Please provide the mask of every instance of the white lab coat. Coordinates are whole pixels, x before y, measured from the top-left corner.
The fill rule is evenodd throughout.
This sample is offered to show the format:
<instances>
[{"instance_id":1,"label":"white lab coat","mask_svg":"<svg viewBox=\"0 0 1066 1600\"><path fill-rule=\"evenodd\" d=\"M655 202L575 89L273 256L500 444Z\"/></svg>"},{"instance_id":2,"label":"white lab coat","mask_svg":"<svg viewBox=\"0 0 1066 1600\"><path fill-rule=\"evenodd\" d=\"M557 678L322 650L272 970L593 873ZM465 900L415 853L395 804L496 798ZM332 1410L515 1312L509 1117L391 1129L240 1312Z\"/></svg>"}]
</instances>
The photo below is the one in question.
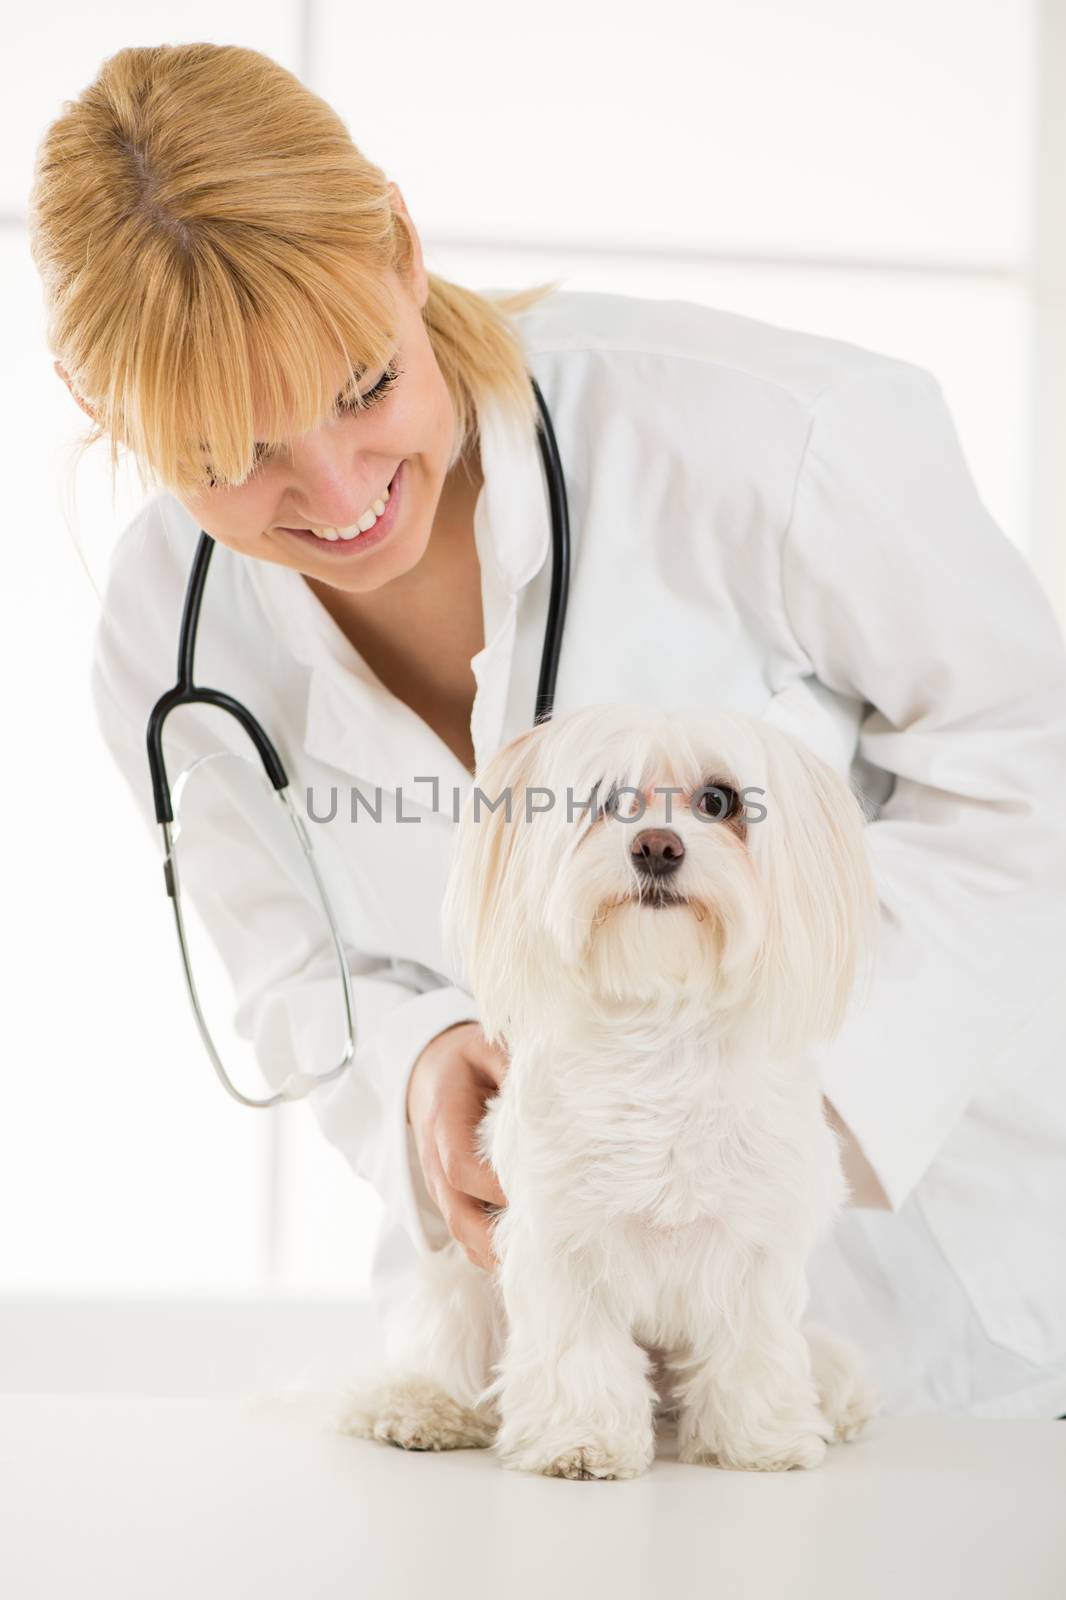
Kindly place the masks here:
<instances>
[{"instance_id":1,"label":"white lab coat","mask_svg":"<svg viewBox=\"0 0 1066 1600\"><path fill-rule=\"evenodd\" d=\"M565 291L522 315L520 337L552 414L567 481L575 551L555 713L604 699L728 706L792 729L851 779L873 808L867 831L883 908L882 962L869 1005L818 1058L825 1092L859 1140L894 1210L849 1212L812 1261L812 1309L872 1351L889 1410L1047 1416L1066 1411L1066 653L1049 604L1023 559L981 506L937 382L924 370L862 349L690 304ZM433 1035L477 1010L440 951L438 916L459 804L473 780L429 726L379 683L298 573L217 547L200 625L197 679L243 698L277 743L299 802L335 819L309 825L339 912L354 979L358 1051L352 1068L309 1100L325 1134L386 1201L374 1283L383 1298L445 1233L423 1183L403 1111L409 1068ZM183 885L205 916L237 985L238 1017L275 1086L295 1063L318 1071L338 1056L342 1031L329 953L313 946L319 923L299 900L271 922L253 912L261 845L222 808L213 841ZM550 577L550 520L537 445L491 407L480 416L484 485L475 513L487 643L471 662L478 683L471 728L478 763L531 722ZM124 533L113 558L92 677L102 730L154 830L143 740L148 707L174 677L176 628L198 529L172 495L158 494ZM178 759L245 738L228 718L184 711ZM383 801L384 821L349 820L351 785Z\"/></svg>"}]
</instances>

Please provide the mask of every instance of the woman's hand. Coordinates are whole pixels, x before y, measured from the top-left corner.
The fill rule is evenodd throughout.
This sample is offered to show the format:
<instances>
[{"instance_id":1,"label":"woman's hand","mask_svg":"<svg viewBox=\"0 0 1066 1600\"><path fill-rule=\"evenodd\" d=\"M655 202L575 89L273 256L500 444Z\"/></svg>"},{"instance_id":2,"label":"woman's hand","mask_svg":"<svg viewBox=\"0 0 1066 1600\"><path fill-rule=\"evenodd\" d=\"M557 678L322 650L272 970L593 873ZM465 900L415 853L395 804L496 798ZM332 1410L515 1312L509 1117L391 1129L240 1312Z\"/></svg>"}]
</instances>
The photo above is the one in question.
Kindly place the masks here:
<instances>
[{"instance_id":1,"label":"woman's hand","mask_svg":"<svg viewBox=\"0 0 1066 1600\"><path fill-rule=\"evenodd\" d=\"M507 1055L487 1042L478 1022L454 1024L431 1040L418 1057L408 1080L407 1111L428 1192L436 1203L453 1238L463 1247L472 1263L489 1272L496 1266L489 1234L490 1217L484 1203L503 1208L507 1202L491 1167L478 1156L473 1138L488 1099L497 1092L507 1068Z\"/></svg>"}]
</instances>

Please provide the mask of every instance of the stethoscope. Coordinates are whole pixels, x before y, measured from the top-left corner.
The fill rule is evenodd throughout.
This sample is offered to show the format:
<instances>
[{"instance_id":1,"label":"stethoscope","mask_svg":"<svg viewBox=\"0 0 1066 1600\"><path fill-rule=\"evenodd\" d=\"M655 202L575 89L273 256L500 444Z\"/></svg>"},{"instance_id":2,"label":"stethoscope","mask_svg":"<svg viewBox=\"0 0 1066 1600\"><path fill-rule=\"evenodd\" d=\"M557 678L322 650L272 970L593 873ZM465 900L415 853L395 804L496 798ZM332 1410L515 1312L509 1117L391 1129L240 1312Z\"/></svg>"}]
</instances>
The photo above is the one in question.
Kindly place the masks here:
<instances>
[{"instance_id":1,"label":"stethoscope","mask_svg":"<svg viewBox=\"0 0 1066 1600\"><path fill-rule=\"evenodd\" d=\"M193 683L194 657L203 593L215 540L201 530L186 589L179 632L177 684L157 700L147 724L147 749L156 818L163 832L165 885L173 908L186 985L200 1034L222 1086L242 1105L263 1109L302 1098L315 1088L338 1077L355 1055L355 1027L351 977L336 919L314 857L310 836L292 800L287 773L272 741L246 706L226 692ZM343 1056L336 1066L322 1073L291 1072L277 1092L266 1098L251 1098L238 1089L225 1070L206 1022L193 973L182 910L175 846L179 836L162 749L163 726L168 715L178 707L196 703L211 705L235 717L257 750L266 776L298 838L320 900L341 976L347 1035ZM534 726L552 716L569 587L570 531L565 481L550 415L537 381L529 376L539 410L537 436L543 462L551 516L553 556L548 611L534 713ZM204 756L180 774L175 786L175 796L196 767L221 753Z\"/></svg>"}]
</instances>

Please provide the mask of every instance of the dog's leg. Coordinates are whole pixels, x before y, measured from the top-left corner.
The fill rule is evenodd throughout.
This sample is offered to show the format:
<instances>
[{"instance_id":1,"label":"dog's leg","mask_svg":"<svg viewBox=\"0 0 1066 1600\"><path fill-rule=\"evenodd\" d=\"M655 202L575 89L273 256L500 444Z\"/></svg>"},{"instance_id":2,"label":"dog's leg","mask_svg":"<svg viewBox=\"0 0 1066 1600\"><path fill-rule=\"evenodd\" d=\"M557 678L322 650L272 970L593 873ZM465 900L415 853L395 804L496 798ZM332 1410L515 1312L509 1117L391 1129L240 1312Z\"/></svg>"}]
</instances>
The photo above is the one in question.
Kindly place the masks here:
<instances>
[{"instance_id":1,"label":"dog's leg","mask_svg":"<svg viewBox=\"0 0 1066 1600\"><path fill-rule=\"evenodd\" d=\"M802 1327L810 1349L812 1371L821 1409L832 1427L835 1441L847 1441L855 1438L878 1409L879 1399L876 1387L868 1376L866 1358L854 1344L819 1324L807 1322Z\"/></svg>"},{"instance_id":2,"label":"dog's leg","mask_svg":"<svg viewBox=\"0 0 1066 1600\"><path fill-rule=\"evenodd\" d=\"M357 1385L349 1391L335 1420L339 1431L387 1442L412 1450L441 1450L491 1445L497 1428L493 1403L482 1398L499 1344L499 1304L492 1278L471 1263L458 1245L452 1242L421 1262L411 1294L391 1313L387 1333L387 1367L380 1382Z\"/></svg>"},{"instance_id":3,"label":"dog's leg","mask_svg":"<svg viewBox=\"0 0 1066 1600\"><path fill-rule=\"evenodd\" d=\"M509 1237L501 1278L507 1312L508 1334L493 1390L501 1417L496 1449L507 1467L568 1478L629 1478L646 1471L654 1455L652 1410L656 1397L648 1378L650 1360L590 1272L586 1277L573 1259L548 1255L529 1237L515 1233Z\"/></svg>"},{"instance_id":4,"label":"dog's leg","mask_svg":"<svg viewBox=\"0 0 1066 1600\"><path fill-rule=\"evenodd\" d=\"M679 1458L688 1462L715 1462L723 1467L770 1471L819 1466L835 1430L822 1412L812 1371L810 1346L799 1324L799 1312L806 1297L801 1278L791 1266L763 1259L738 1278L725 1317L720 1306L705 1305L701 1327L693 1328L691 1353L676 1362L680 1400Z\"/></svg>"}]
</instances>

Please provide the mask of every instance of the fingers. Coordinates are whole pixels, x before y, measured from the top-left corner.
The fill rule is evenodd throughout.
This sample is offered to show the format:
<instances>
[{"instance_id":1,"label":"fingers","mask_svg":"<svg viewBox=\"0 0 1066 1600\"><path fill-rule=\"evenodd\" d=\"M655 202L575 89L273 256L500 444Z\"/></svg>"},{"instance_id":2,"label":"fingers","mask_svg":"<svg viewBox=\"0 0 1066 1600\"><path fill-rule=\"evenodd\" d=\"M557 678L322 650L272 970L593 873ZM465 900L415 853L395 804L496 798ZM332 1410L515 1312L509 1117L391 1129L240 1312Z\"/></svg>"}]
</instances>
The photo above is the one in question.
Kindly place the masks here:
<instances>
[{"instance_id":1,"label":"fingers","mask_svg":"<svg viewBox=\"0 0 1066 1600\"><path fill-rule=\"evenodd\" d=\"M485 1207L505 1208L508 1200L490 1163L481 1157L476 1133L485 1113L486 1101L494 1097L507 1071L507 1050L487 1042L479 1024L462 1024L445 1031L428 1045L416 1063L408 1087L408 1118L413 1129L424 1179L449 1231L475 1265L492 1272L496 1264L491 1243L492 1214Z\"/></svg>"},{"instance_id":2,"label":"fingers","mask_svg":"<svg viewBox=\"0 0 1066 1600\"><path fill-rule=\"evenodd\" d=\"M469 1129L464 1129L467 1138L461 1143L453 1144L445 1132L438 1139L438 1155L444 1179L450 1187L478 1200L500 1207L506 1206L507 1200L494 1171L488 1163L478 1158L467 1142L470 1136Z\"/></svg>"},{"instance_id":3,"label":"fingers","mask_svg":"<svg viewBox=\"0 0 1066 1600\"><path fill-rule=\"evenodd\" d=\"M451 1188L497 1206L506 1206L506 1197L491 1166L479 1156L476 1141L476 1130L484 1114L484 1100L475 1078L468 1076L453 1085L450 1096L439 1104L433 1130L435 1151L444 1179Z\"/></svg>"},{"instance_id":4,"label":"fingers","mask_svg":"<svg viewBox=\"0 0 1066 1600\"><path fill-rule=\"evenodd\" d=\"M496 1264L491 1244L491 1227L492 1215L480 1199L449 1181L437 1152L428 1150L424 1164L428 1186L451 1236L464 1248L469 1259L484 1270L492 1271Z\"/></svg>"},{"instance_id":5,"label":"fingers","mask_svg":"<svg viewBox=\"0 0 1066 1600\"><path fill-rule=\"evenodd\" d=\"M480 1027L475 1027L464 1041L468 1058L483 1077L487 1079L495 1088L499 1088L506 1073L509 1060L508 1051L497 1045L489 1043Z\"/></svg>"},{"instance_id":6,"label":"fingers","mask_svg":"<svg viewBox=\"0 0 1066 1600\"><path fill-rule=\"evenodd\" d=\"M497 1264L491 1241L492 1214L468 1195L452 1190L437 1200L451 1235L462 1247L473 1264L488 1272L492 1272Z\"/></svg>"}]
</instances>

